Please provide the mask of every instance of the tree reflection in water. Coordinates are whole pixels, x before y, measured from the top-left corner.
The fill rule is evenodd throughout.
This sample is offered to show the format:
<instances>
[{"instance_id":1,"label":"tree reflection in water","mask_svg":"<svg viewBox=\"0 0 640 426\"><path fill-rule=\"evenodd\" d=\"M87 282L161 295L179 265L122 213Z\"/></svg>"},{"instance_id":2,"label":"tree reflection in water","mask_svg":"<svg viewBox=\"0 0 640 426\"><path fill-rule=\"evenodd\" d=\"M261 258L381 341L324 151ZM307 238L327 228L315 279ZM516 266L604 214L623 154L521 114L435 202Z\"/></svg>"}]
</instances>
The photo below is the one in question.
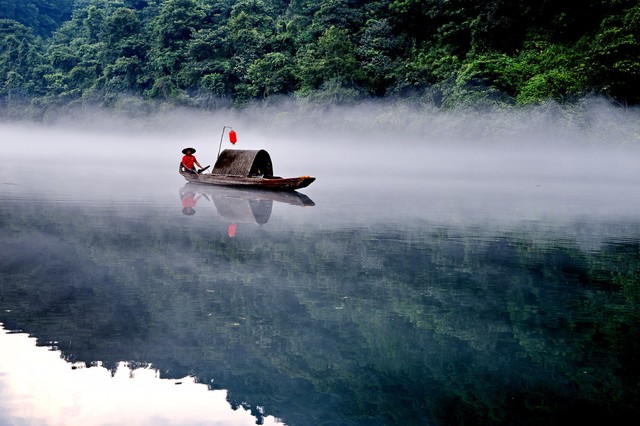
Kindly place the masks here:
<instances>
[{"instance_id":1,"label":"tree reflection in water","mask_svg":"<svg viewBox=\"0 0 640 426\"><path fill-rule=\"evenodd\" d=\"M175 379L192 376L211 389L225 389L230 406L248 408L259 422L269 414L291 425L332 424L563 424L585 420L615 422L638 413L639 308L640 223L534 223L524 227L479 227L457 223L441 224L417 217L391 222L380 219L343 226L316 216L308 221L292 205L276 214L276 202L202 192L212 202L188 217L163 205L127 210L127 206L73 205L42 200L24 203L9 199L2 203L0 319L9 330L21 330L35 336L41 345L55 344L67 362L101 365L114 371L122 361L155 366L161 377ZM254 216L234 239L227 237L231 209L221 206L231 198ZM578 235L597 235L604 238L596 250L582 247Z\"/></svg>"}]
</instances>

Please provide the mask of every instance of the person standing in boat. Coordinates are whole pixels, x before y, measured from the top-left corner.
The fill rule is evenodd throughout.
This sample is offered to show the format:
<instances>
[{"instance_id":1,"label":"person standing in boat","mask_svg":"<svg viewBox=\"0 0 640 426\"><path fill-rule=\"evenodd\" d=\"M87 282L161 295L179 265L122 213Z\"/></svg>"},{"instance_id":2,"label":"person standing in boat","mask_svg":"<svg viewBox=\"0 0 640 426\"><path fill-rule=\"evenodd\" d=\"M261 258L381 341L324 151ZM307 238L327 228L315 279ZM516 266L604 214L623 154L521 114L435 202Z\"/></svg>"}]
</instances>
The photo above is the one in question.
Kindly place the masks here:
<instances>
[{"instance_id":1,"label":"person standing in boat","mask_svg":"<svg viewBox=\"0 0 640 426\"><path fill-rule=\"evenodd\" d=\"M179 171L186 170L195 174L198 174L198 170L195 167L195 165L202 169L201 165L193 154L197 151L193 148L189 147L182 150L183 155L180 165Z\"/></svg>"}]
</instances>

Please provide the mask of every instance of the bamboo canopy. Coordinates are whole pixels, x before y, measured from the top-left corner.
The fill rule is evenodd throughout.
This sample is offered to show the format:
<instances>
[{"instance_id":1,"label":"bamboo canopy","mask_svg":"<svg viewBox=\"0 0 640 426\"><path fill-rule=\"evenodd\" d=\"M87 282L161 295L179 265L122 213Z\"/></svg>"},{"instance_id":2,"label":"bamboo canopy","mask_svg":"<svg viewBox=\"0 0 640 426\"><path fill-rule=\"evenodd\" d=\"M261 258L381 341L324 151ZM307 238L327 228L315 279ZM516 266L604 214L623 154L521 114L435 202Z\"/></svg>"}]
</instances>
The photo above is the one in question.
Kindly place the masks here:
<instances>
[{"instance_id":1,"label":"bamboo canopy","mask_svg":"<svg viewBox=\"0 0 640 426\"><path fill-rule=\"evenodd\" d=\"M218 158L210 174L219 175L240 176L244 177L253 176L263 176L267 178L273 177L273 168L271 158L267 151L263 150L242 150L224 149Z\"/></svg>"}]
</instances>

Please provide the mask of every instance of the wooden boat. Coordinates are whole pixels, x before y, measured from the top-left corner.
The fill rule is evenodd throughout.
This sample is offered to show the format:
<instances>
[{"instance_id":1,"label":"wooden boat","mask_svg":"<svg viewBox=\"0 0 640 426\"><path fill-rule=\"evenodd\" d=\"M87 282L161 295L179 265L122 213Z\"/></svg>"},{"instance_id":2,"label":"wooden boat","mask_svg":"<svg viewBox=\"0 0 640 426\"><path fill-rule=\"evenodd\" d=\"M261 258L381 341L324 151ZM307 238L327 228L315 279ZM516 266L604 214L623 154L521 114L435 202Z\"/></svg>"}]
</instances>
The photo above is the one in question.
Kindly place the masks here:
<instances>
[{"instance_id":1,"label":"wooden boat","mask_svg":"<svg viewBox=\"0 0 640 426\"><path fill-rule=\"evenodd\" d=\"M180 164L179 173L189 182L204 184L286 191L292 191L309 186L317 178L309 176L304 176L285 178L273 175L273 168L270 156L265 150L239 150L225 149L219 156L211 173L195 173L188 171Z\"/></svg>"}]
</instances>

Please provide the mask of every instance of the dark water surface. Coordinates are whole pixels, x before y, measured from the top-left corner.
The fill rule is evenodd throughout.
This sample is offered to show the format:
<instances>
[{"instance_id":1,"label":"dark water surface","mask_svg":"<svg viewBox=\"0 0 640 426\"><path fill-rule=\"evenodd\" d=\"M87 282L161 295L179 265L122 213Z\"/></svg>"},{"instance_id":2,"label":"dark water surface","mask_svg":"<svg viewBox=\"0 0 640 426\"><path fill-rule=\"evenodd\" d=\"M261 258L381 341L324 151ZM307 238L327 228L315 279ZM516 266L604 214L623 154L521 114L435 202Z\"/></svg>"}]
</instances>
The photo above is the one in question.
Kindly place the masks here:
<instances>
[{"instance_id":1,"label":"dark water surface","mask_svg":"<svg viewBox=\"0 0 640 426\"><path fill-rule=\"evenodd\" d=\"M640 194L634 181L596 184L592 182L492 179L416 179L378 175L356 180L321 176L308 190L286 195L237 191L186 185L176 173L158 172L153 179L136 168L116 176L82 168L79 174L19 177L5 171L0 182L0 321L4 330L0 363L0 424L235 424L340 425L577 424L584 420L601 424L628 424L639 415L640 351ZM195 214L184 214L183 206L195 205Z\"/></svg>"}]
</instances>

